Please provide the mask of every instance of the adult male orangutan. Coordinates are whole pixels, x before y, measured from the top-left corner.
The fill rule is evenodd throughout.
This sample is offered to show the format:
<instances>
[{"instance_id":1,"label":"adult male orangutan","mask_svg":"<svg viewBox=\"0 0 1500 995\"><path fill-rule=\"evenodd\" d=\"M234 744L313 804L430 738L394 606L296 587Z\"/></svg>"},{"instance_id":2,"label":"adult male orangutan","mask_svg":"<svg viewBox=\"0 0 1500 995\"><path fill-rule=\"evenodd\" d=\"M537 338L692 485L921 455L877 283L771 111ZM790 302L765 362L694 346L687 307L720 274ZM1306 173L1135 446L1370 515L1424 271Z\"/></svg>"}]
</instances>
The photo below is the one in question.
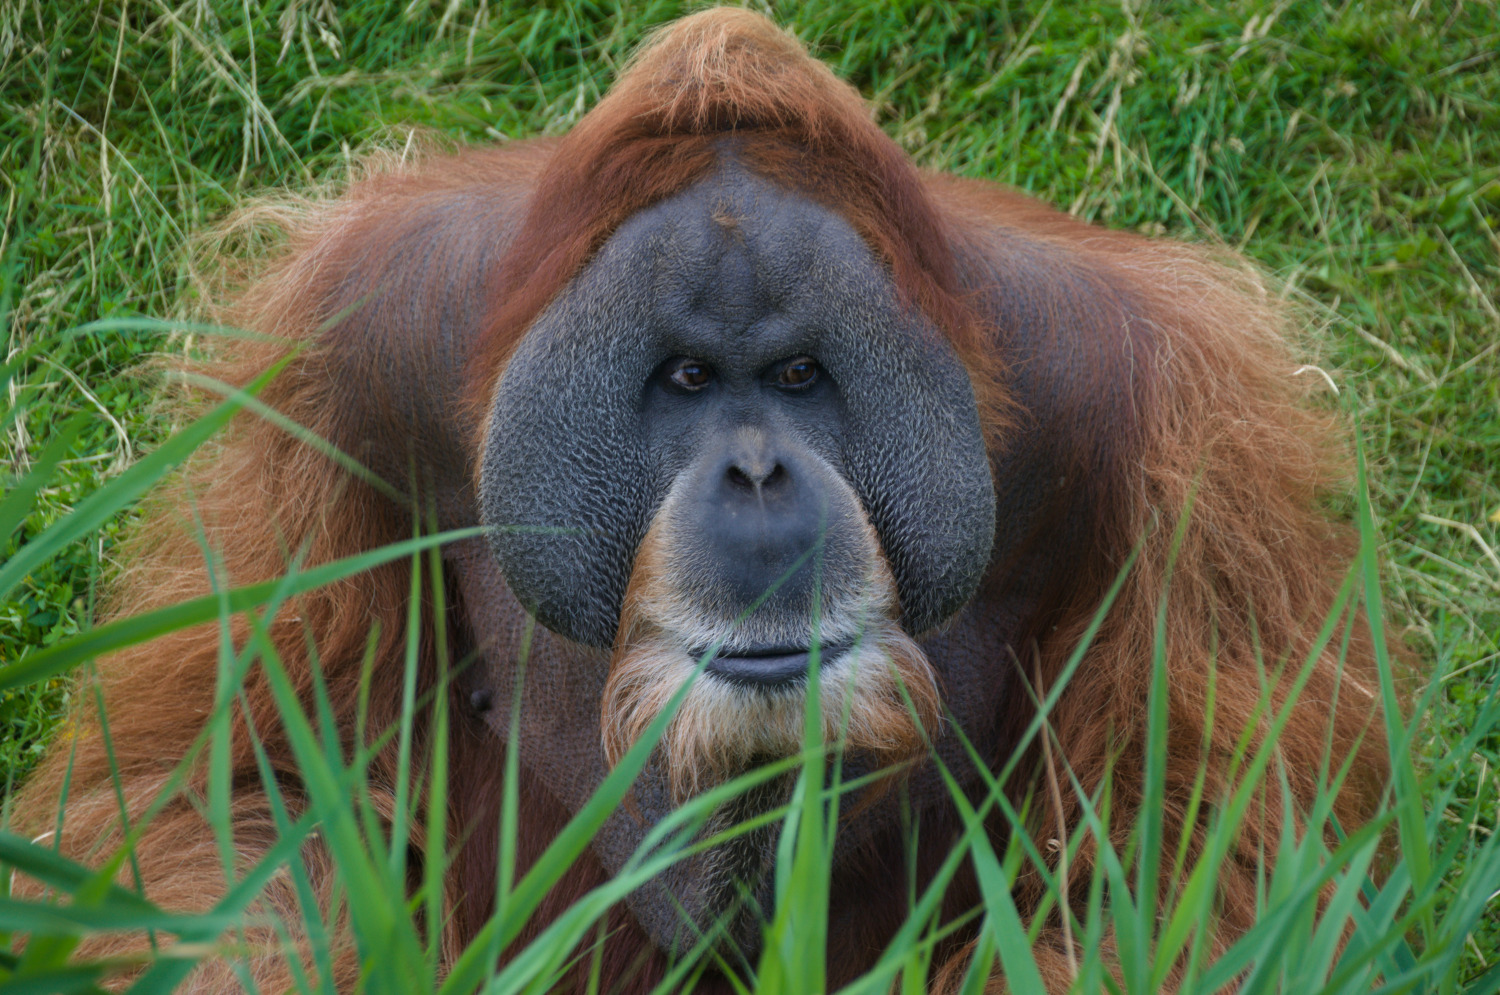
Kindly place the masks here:
<instances>
[{"instance_id":1,"label":"adult male orangutan","mask_svg":"<svg viewBox=\"0 0 1500 995\"><path fill-rule=\"evenodd\" d=\"M848 780L888 768L886 779L845 804L833 856L828 955L829 984L847 981L872 963L964 826L940 767L979 803L989 789L974 756L997 770L1021 753L1010 801L1031 811L1046 862L1108 780L1110 823L1121 846L1143 794L1148 690L1159 640L1168 666L1165 838L1197 852L1214 802L1230 792L1239 738L1257 748L1303 659L1317 659L1276 747L1290 795L1268 788L1218 876L1221 942L1252 924L1258 867L1276 858L1286 801L1305 806L1325 772L1357 753L1335 808L1344 827L1368 816L1384 778L1374 658L1363 621L1319 656L1317 637L1352 554L1351 535L1318 507L1345 467L1335 420L1304 405L1280 310L1251 275L1198 249L1093 227L994 184L918 170L876 125L857 94L762 16L712 9L663 29L569 134L435 156L373 173L338 197L285 212L286 248L227 305L225 320L264 335L216 350L209 372L238 386L285 362L259 399L363 464L363 475L275 419L248 416L151 505L115 587L113 612L128 615L210 591L199 528L229 583L246 584L411 537L416 528L489 527L443 549L443 638L435 637L436 598L410 613L412 563L404 558L296 598L269 625L269 636L310 714L319 669L340 735L372 742L400 723L409 617L421 617L414 741L432 748L431 694L447 691L449 950L473 936L493 910L507 738L520 743L519 863L532 861L707 658L630 794L537 913L531 935L619 868L672 809L715 784L802 750L810 667L817 666L820 719ZM720 970L751 963L774 901L775 829L745 835L682 860L612 910L598 959L602 991L647 991L700 931L721 924L724 957L698 987L729 990ZM121 791L138 814L185 756L213 707L221 631L191 628L99 663ZM65 852L85 856L122 837L109 759L96 723L88 724L33 778L16 809L24 830L48 833L66 780ZM224 858L202 807L199 764L134 845L146 897L170 908L203 908L225 890ZM263 670L247 674L231 752L235 855L248 867L276 837L257 748L290 805L306 797ZM1020 737L1130 564L1052 714L1046 741ZM1067 941L1054 909L1034 950L1049 986L1068 985ZM292 956L268 928L251 965L261 990L284 990ZM405 796L392 737L366 772L377 809ZM296 930L306 914L287 876L269 884L262 903ZM336 872L315 837L299 857L325 901ZM972 951L972 918L940 953L954 979ZM950 884L944 914L959 917L979 900L969 873ZM338 989L356 987L362 953L347 943L332 967ZM773 786L732 805L739 819L785 801ZM1023 874L1014 895L1024 915L1040 901L1042 872ZM221 960L192 976L203 992L237 983ZM1094 846L1068 866L1081 914ZM593 954L561 986L587 982Z\"/></svg>"}]
</instances>

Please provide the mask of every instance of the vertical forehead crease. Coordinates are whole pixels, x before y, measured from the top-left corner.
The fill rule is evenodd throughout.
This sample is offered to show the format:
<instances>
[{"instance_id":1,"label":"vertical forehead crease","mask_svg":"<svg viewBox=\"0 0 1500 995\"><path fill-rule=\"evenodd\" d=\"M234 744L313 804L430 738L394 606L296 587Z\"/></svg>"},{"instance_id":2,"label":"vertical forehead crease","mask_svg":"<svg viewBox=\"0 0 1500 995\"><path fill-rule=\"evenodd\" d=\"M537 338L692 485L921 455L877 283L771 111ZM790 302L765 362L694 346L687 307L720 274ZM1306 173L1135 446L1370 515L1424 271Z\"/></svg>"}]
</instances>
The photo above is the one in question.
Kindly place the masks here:
<instances>
[{"instance_id":1,"label":"vertical forehead crease","mask_svg":"<svg viewBox=\"0 0 1500 995\"><path fill-rule=\"evenodd\" d=\"M762 279L792 291L805 282L808 267L819 255L827 252L831 241L827 230L836 217L825 209L801 196L774 187L762 181L749 186L742 226L743 240Z\"/></svg>"},{"instance_id":2,"label":"vertical forehead crease","mask_svg":"<svg viewBox=\"0 0 1500 995\"><path fill-rule=\"evenodd\" d=\"M746 227L746 239L764 279L778 286L783 307L809 320L828 321L825 312L842 313L857 299L865 304L883 303L888 299L889 275L851 223L835 211L800 195L779 191L775 200L767 199L767 210L754 215Z\"/></svg>"},{"instance_id":3,"label":"vertical forehead crease","mask_svg":"<svg viewBox=\"0 0 1500 995\"><path fill-rule=\"evenodd\" d=\"M734 271L745 267L734 259L737 240L732 227L721 223L731 216L723 204L707 198L696 188L646 210L627 221L608 242L598 262L628 276L659 318L671 323L701 309L704 299L721 294L727 286L733 286Z\"/></svg>"},{"instance_id":4,"label":"vertical forehead crease","mask_svg":"<svg viewBox=\"0 0 1500 995\"><path fill-rule=\"evenodd\" d=\"M655 313L667 324L707 322L725 331L741 331L777 305L784 277L769 266L747 234L756 208L735 186L703 183L643 213L620 230L618 241L622 242L621 263L639 272L649 272Z\"/></svg>"},{"instance_id":5,"label":"vertical forehead crease","mask_svg":"<svg viewBox=\"0 0 1500 995\"><path fill-rule=\"evenodd\" d=\"M890 275L848 220L815 200L739 169L730 168L626 220L590 268L609 270L613 282L624 281L641 317L688 348L705 335L715 341L765 335L767 320L777 326L824 326L866 320L855 315L888 306L892 298Z\"/></svg>"}]
</instances>

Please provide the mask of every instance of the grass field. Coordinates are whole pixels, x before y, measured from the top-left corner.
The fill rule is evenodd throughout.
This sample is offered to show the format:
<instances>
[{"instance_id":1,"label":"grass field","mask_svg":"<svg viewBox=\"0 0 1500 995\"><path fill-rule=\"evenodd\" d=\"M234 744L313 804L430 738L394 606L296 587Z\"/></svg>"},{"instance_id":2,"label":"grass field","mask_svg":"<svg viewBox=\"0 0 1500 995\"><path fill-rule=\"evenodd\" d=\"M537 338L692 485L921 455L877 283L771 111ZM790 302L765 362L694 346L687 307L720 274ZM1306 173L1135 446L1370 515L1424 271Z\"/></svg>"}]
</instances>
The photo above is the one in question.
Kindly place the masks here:
<instances>
[{"instance_id":1,"label":"grass field","mask_svg":"<svg viewBox=\"0 0 1500 995\"><path fill-rule=\"evenodd\" d=\"M1500 989L1500 903L1475 916L1466 936L1442 932L1445 910L1500 892L1496 847L1500 672L1500 10L1494 0L1448 2L1045 3L918 4L787 3L769 9L877 106L880 123L921 165L1004 181L1107 226L1230 245L1258 263L1312 315L1311 348L1356 424L1369 464L1369 497L1393 627L1421 665L1412 749L1427 815L1422 840L1441 859L1422 913L1403 925L1413 964L1430 963L1433 945L1462 946L1438 980L1383 977L1388 990ZM16 686L4 672L88 629L134 494L118 488L89 518L87 501L174 431L172 410L155 403L157 357L191 351L200 338L185 329L203 306L187 245L251 194L340 182L358 149L401 142L413 127L465 144L564 131L598 99L644 32L690 8L675 3L331 2L6 0L0 7L0 313L7 317L7 353L0 374L0 577L0 737L0 786L24 777L64 719L76 671ZM41 542L47 553L10 578L3 564ZM1295 971L1263 990L1302 990ZM16 962L0 956L0 983ZM177 321L177 332L139 318Z\"/></svg>"}]
</instances>

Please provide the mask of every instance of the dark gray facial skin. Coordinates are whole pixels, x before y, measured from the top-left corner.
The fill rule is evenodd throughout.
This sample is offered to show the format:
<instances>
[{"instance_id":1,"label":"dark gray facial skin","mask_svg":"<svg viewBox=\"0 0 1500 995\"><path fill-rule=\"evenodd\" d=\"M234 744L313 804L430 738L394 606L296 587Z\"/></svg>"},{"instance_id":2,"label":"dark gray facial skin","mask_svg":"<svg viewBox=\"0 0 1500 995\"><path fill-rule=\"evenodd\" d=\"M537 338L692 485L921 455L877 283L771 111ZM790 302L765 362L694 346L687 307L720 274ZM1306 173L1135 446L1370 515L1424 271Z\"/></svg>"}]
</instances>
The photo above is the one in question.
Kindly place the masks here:
<instances>
[{"instance_id":1,"label":"dark gray facial skin","mask_svg":"<svg viewBox=\"0 0 1500 995\"><path fill-rule=\"evenodd\" d=\"M972 598L989 560L995 525L995 492L968 373L938 330L918 312L899 303L889 275L846 220L804 198L729 165L717 175L627 221L534 324L498 383L480 475L480 509L495 559L487 563L469 551L450 557L470 601L500 605L515 597L550 633L537 633L522 689L522 756L570 809L580 807L607 772L599 740L599 701L638 545L673 485L690 526L674 528L672 556L688 558L701 578L704 613L734 618L779 579L785 580L757 613L738 662L803 650L814 588L812 570L787 573L816 544L819 591L857 582L867 551L855 538L860 510L873 526L896 579L904 627L915 636L941 627ZM734 902L742 887L723 868L760 864L754 853L712 854L681 864L630 899L631 910L660 947L682 942L684 913L702 928ZM612 873L671 806L663 771L652 766L635 786L633 812L618 811L595 840L594 851ZM499 702L514 694L499 647L515 645L515 633L489 632L470 610ZM871 833L886 814L869 816L851 836ZM503 735L507 708L496 708L487 718ZM802 376L806 361L815 365L811 383L787 384ZM755 942L754 929L736 931L741 946Z\"/></svg>"},{"instance_id":2,"label":"dark gray facial skin","mask_svg":"<svg viewBox=\"0 0 1500 995\"><path fill-rule=\"evenodd\" d=\"M612 644L636 549L669 487L682 472L708 475L704 495L719 481L718 465L767 458L785 463L798 492L779 522L803 536L829 494L813 480L818 459L847 479L876 529L897 581L906 629L916 635L940 625L971 597L988 560L994 530L994 493L970 382L960 361L930 321L898 303L889 276L845 220L822 207L733 168L627 221L532 327L498 383L481 474L481 513L506 579L522 602L548 629L600 648ZM711 382L694 394L671 390L664 374L673 359L695 359L711 370ZM765 588L775 572L731 578L732 566L707 548L691 553L719 566L715 577L744 595ZM786 363L808 356L820 367L817 382L797 391L773 383ZM726 537L726 526L706 520L707 541Z\"/></svg>"}]
</instances>

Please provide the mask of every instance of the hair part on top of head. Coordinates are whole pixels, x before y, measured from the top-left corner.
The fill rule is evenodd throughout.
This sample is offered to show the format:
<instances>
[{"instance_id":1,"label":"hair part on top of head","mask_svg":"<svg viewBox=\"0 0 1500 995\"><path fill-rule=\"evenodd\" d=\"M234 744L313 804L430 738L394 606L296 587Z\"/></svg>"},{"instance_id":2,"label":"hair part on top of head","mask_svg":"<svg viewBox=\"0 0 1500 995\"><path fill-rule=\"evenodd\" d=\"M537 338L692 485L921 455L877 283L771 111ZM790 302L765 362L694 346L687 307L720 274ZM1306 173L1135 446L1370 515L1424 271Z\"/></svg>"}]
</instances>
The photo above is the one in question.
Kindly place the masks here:
<instances>
[{"instance_id":1,"label":"hair part on top of head","mask_svg":"<svg viewBox=\"0 0 1500 995\"><path fill-rule=\"evenodd\" d=\"M734 154L751 171L796 190L844 216L889 269L900 295L939 326L969 368L986 427L998 426L1006 404L977 320L960 295L945 223L925 192L921 175L897 145L877 127L859 94L764 16L738 9L714 9L691 16L658 31L634 56L614 88L556 146L515 239L497 269L492 299L497 303L476 346L469 396L476 423L486 432L492 393L512 352L538 316L626 218L690 186L716 164L731 139Z\"/></svg>"}]
</instances>

